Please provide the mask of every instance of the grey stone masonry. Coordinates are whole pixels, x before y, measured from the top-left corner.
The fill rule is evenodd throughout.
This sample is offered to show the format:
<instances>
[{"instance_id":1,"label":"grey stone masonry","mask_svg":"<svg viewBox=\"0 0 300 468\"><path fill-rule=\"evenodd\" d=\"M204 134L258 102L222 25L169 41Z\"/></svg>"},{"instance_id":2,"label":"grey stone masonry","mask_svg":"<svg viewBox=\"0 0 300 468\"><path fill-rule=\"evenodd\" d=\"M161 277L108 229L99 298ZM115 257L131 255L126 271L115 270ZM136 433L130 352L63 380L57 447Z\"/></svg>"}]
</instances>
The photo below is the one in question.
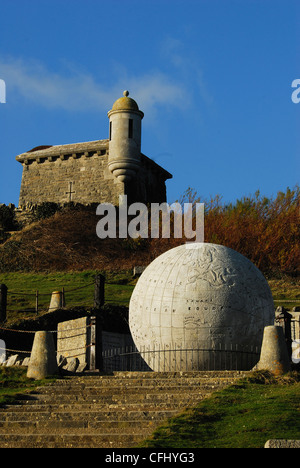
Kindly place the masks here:
<instances>
[{"instance_id":1,"label":"grey stone masonry","mask_svg":"<svg viewBox=\"0 0 300 468\"><path fill-rule=\"evenodd\" d=\"M106 201L115 202L118 194L122 194L124 189L122 184L115 179L106 168L107 164L107 140L97 141L70 145L54 146L21 154L15 159L23 165L23 172L19 203L21 207L29 203L38 204L44 202L66 203L72 201L84 204Z\"/></svg>"},{"instance_id":2,"label":"grey stone masonry","mask_svg":"<svg viewBox=\"0 0 300 468\"><path fill-rule=\"evenodd\" d=\"M83 363L87 363L89 360L89 353L90 335L89 331L90 327L90 321L89 317L83 317L78 319L62 322L58 324L57 347L57 354L66 358L68 362L76 358L78 359L78 364Z\"/></svg>"},{"instance_id":3,"label":"grey stone masonry","mask_svg":"<svg viewBox=\"0 0 300 468\"><path fill-rule=\"evenodd\" d=\"M145 155L141 154L141 165L136 178L129 182L122 182L111 173L108 168L109 140L99 140L89 142L39 148L35 149L17 156L16 160L23 165L23 171L19 202L19 206L24 208L29 204L40 204L44 202L54 202L60 204L75 202L87 205L91 203L111 203L117 206L119 199L119 195L128 195L129 202L139 201L146 203L166 201L166 188L165 181L173 176Z\"/></svg>"}]
</instances>

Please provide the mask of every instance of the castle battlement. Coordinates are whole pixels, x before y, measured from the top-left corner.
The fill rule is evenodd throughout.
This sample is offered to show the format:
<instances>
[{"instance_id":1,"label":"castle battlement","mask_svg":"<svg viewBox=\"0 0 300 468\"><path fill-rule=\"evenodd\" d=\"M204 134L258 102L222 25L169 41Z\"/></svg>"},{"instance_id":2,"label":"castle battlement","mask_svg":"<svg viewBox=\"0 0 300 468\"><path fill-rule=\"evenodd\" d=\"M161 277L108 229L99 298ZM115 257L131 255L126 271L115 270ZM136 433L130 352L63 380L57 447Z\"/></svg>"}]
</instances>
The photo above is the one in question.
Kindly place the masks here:
<instances>
[{"instance_id":1,"label":"castle battlement","mask_svg":"<svg viewBox=\"0 0 300 468\"><path fill-rule=\"evenodd\" d=\"M109 139L101 140L71 144L50 146L38 147L17 156L16 160L21 163L26 165L36 161L38 164L46 161L52 162L59 158L65 160L71 157L76 159L82 157L90 157L96 153L99 156L106 154L109 146Z\"/></svg>"}]
</instances>

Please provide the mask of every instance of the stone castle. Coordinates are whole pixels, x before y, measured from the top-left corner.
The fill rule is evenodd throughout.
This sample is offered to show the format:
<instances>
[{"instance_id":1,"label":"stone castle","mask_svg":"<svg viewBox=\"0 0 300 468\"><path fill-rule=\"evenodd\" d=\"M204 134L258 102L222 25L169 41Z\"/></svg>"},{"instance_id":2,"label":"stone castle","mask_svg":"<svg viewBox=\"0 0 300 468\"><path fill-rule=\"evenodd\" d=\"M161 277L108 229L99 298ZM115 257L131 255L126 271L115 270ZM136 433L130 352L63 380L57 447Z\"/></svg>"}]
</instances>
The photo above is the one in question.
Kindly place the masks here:
<instances>
[{"instance_id":1,"label":"stone castle","mask_svg":"<svg viewBox=\"0 0 300 468\"><path fill-rule=\"evenodd\" d=\"M109 124L109 139L99 140L72 144L53 146L40 146L17 156L16 160L22 164L23 171L19 203L19 207L23 209L46 202L53 202L60 204L71 202L87 205L93 203L111 203L117 206L119 199L119 195L127 195L129 204L138 201L144 203L161 203L166 201L166 180L172 178L172 175L148 157L141 153L141 125L144 115L135 101L129 97L128 91L124 91L123 96L114 103L112 109L108 112Z\"/></svg>"}]
</instances>

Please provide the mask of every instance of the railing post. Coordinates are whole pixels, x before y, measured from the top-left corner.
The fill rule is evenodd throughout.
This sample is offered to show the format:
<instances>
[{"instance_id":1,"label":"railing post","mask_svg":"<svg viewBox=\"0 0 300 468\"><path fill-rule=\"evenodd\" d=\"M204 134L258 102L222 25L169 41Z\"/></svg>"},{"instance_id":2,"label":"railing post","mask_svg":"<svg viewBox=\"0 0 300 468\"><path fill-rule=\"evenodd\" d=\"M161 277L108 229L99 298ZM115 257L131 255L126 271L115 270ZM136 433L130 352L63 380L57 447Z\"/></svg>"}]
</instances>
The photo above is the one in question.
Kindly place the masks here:
<instances>
[{"instance_id":1,"label":"railing post","mask_svg":"<svg viewBox=\"0 0 300 468\"><path fill-rule=\"evenodd\" d=\"M36 291L36 314L40 313L39 312L39 293L37 289Z\"/></svg>"},{"instance_id":2,"label":"railing post","mask_svg":"<svg viewBox=\"0 0 300 468\"><path fill-rule=\"evenodd\" d=\"M64 307L66 306L65 297L65 290L63 286L62 291L62 297L61 302L62 300L61 306Z\"/></svg>"},{"instance_id":3,"label":"railing post","mask_svg":"<svg viewBox=\"0 0 300 468\"><path fill-rule=\"evenodd\" d=\"M282 328L283 328L284 334L285 339L288 351L289 357L291 357L292 351L292 341L291 326L291 322L293 317L283 306L281 312L276 318L276 323L277 321Z\"/></svg>"},{"instance_id":4,"label":"railing post","mask_svg":"<svg viewBox=\"0 0 300 468\"><path fill-rule=\"evenodd\" d=\"M105 295L104 291L105 283L105 278L103 275L99 274L95 276L95 281L94 300L94 309L98 309L104 305Z\"/></svg>"},{"instance_id":5,"label":"railing post","mask_svg":"<svg viewBox=\"0 0 300 468\"><path fill-rule=\"evenodd\" d=\"M4 284L0 284L0 322L2 322L2 323L6 322L7 314L7 293L8 289L6 285Z\"/></svg>"}]
</instances>

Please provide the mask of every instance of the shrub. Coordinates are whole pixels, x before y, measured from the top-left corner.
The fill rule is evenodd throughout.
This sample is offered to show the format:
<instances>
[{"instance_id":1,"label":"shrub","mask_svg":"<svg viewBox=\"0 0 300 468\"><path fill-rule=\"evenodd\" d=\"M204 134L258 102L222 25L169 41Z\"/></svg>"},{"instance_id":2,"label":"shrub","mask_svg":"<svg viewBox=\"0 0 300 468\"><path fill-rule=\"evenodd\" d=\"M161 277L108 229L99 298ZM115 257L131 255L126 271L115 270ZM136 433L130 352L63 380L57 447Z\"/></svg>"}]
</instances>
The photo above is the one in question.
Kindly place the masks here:
<instances>
[{"instance_id":1,"label":"shrub","mask_svg":"<svg viewBox=\"0 0 300 468\"><path fill-rule=\"evenodd\" d=\"M60 210L60 206L56 203L52 202L43 202L43 203L37 206L34 212L34 218L35 220L39 220L48 218L52 216L58 211Z\"/></svg>"},{"instance_id":2,"label":"shrub","mask_svg":"<svg viewBox=\"0 0 300 468\"><path fill-rule=\"evenodd\" d=\"M0 228L4 230L4 231L8 231L12 230L16 228L16 224L14 207L12 207L4 205L0 205Z\"/></svg>"}]
</instances>

